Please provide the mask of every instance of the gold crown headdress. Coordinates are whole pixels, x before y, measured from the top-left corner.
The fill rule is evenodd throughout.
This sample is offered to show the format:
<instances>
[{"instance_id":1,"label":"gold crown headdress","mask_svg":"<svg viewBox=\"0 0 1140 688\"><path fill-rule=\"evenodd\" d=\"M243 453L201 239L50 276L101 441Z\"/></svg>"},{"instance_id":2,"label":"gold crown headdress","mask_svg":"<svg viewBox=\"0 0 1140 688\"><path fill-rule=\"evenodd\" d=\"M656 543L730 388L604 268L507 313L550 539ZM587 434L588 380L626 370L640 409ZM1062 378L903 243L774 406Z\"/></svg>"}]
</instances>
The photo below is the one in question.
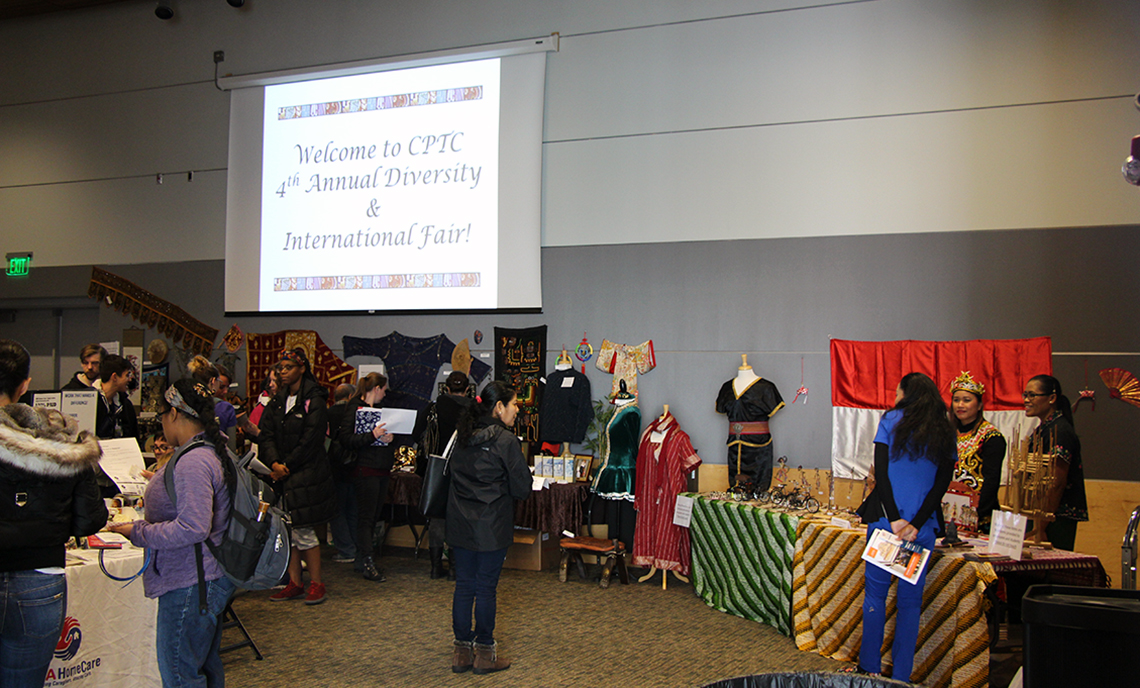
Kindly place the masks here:
<instances>
[{"instance_id":1,"label":"gold crown headdress","mask_svg":"<svg viewBox=\"0 0 1140 688\"><path fill-rule=\"evenodd\" d=\"M984 395L985 389L984 385L974 380L969 371L962 371L958 377L953 380L951 387L951 394L957 391L962 390L976 394L980 397Z\"/></svg>"}]
</instances>

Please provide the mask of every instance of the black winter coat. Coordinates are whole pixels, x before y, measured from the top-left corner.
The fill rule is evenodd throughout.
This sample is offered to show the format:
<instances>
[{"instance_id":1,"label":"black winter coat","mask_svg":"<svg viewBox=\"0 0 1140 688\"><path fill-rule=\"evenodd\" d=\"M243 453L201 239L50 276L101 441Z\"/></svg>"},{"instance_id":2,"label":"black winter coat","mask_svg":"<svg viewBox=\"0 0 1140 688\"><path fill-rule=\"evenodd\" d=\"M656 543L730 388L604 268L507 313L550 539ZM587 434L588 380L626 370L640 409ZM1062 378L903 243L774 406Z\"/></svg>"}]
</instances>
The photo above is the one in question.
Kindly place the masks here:
<instances>
[{"instance_id":1,"label":"black winter coat","mask_svg":"<svg viewBox=\"0 0 1140 688\"><path fill-rule=\"evenodd\" d=\"M22 404L11 404L0 409L0 573L50 567L63 567L65 563L65 543L73 536L85 536L97 532L107 521L107 509L96 484L93 470L98 466L101 452L95 438L88 433L78 431L74 420L62 416L59 412L32 408Z\"/></svg>"},{"instance_id":2,"label":"black winter coat","mask_svg":"<svg viewBox=\"0 0 1140 688\"><path fill-rule=\"evenodd\" d=\"M477 430L465 447L454 449L450 463L451 477L446 519L446 542L453 546L475 551L493 551L508 548L513 542L515 501L528 498L531 491L532 479L517 436L499 421L486 416L476 423Z\"/></svg>"},{"instance_id":3,"label":"black winter coat","mask_svg":"<svg viewBox=\"0 0 1140 688\"><path fill-rule=\"evenodd\" d=\"M325 445L327 426L327 392L314 378L306 377L302 379L294 407L286 414L285 407L289 394L287 389L282 390L269 402L259 422L260 460L268 467L280 462L288 468L290 474L276 484L276 488L284 497L284 505L289 513L294 527L305 527L327 522L335 515L337 508L336 493Z\"/></svg>"},{"instance_id":4,"label":"black winter coat","mask_svg":"<svg viewBox=\"0 0 1140 688\"><path fill-rule=\"evenodd\" d=\"M360 433L355 433L355 422L358 409L362 407L373 408L364 403L362 399L357 397L350 400L344 413L340 428L339 437L340 444L349 451L356 452L356 466L385 471L390 471L394 463L396 440L386 446L372 446L374 439L371 431Z\"/></svg>"}]
</instances>

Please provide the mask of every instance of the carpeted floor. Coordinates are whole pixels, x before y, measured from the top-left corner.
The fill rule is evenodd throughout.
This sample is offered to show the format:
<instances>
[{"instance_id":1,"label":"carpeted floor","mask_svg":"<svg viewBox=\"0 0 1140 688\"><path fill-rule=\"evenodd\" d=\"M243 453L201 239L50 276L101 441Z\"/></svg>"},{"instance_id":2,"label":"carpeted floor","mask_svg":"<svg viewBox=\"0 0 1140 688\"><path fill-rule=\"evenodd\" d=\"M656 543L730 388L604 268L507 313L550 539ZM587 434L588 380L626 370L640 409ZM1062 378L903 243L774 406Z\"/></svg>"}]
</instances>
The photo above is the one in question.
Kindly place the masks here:
<instances>
[{"instance_id":1,"label":"carpeted floor","mask_svg":"<svg viewBox=\"0 0 1140 688\"><path fill-rule=\"evenodd\" d=\"M247 593L234 601L234 607L266 658L259 662L247 647L223 655L229 688L273 686L518 686L700 686L726 677L782 671L836 671L843 664L795 648L794 641L770 627L713 610L694 595L692 587L670 576L667 590L662 592L659 573L651 582L624 586L615 581L607 591L574 576L563 585L555 572L504 571L498 590L497 636L502 654L514 660L511 669L492 675L451 674L451 610L452 583L429 580L426 554L415 560L407 550L397 550L380 562L388 581L374 584L353 573L351 564L332 563L327 553L323 565L329 597L323 605L305 606L301 601L269 602L269 592ZM224 644L241 639L238 629L228 629Z\"/></svg>"}]
</instances>

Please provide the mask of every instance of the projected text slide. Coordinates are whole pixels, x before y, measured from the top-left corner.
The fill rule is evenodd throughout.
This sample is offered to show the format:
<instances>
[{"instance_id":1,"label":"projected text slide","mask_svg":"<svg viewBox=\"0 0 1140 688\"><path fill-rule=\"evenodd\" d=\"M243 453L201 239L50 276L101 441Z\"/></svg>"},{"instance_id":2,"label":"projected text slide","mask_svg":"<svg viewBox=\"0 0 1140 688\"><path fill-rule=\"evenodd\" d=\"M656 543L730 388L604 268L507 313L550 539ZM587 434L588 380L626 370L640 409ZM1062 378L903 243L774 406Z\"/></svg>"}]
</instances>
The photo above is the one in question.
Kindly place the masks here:
<instances>
[{"instance_id":1,"label":"projected text slide","mask_svg":"<svg viewBox=\"0 0 1140 688\"><path fill-rule=\"evenodd\" d=\"M494 59L266 87L263 149L260 309L269 311L450 309L495 308L497 293L500 65Z\"/></svg>"}]
</instances>

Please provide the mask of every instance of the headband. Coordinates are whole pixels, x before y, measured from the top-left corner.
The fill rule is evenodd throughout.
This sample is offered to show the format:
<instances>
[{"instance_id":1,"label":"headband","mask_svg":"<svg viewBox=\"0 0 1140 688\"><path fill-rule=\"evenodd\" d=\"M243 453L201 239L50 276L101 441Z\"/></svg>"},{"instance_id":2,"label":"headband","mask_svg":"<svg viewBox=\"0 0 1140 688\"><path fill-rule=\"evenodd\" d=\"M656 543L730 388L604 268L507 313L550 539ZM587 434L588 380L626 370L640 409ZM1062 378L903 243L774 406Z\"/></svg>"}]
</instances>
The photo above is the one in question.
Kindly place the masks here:
<instances>
[{"instance_id":1,"label":"headband","mask_svg":"<svg viewBox=\"0 0 1140 688\"><path fill-rule=\"evenodd\" d=\"M302 353L294 349L286 349L281 352L280 359L287 359L296 364L303 367L308 365L308 361Z\"/></svg>"},{"instance_id":2,"label":"headband","mask_svg":"<svg viewBox=\"0 0 1140 688\"><path fill-rule=\"evenodd\" d=\"M176 387L172 385L168 387L164 395L166 402L172 407L192 417L200 419L199 413L190 407ZM195 391L199 391L200 383L195 386Z\"/></svg>"},{"instance_id":3,"label":"headband","mask_svg":"<svg viewBox=\"0 0 1140 688\"><path fill-rule=\"evenodd\" d=\"M984 395L985 389L984 385L979 382L975 381L968 371L962 371L958 377L953 380L951 387L951 394L960 390L967 391L975 394L980 397Z\"/></svg>"}]
</instances>

